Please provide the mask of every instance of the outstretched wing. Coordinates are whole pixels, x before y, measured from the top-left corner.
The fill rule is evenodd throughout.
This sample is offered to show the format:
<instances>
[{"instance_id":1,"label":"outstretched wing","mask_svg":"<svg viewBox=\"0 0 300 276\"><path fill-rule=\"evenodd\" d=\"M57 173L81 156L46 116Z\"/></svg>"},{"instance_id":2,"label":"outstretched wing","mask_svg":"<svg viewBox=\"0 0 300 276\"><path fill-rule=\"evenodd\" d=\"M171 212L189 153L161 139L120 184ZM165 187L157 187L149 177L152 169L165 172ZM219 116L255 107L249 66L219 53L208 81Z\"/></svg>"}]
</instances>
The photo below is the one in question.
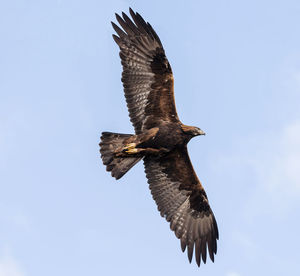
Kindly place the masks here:
<instances>
[{"instance_id":1,"label":"outstretched wing","mask_svg":"<svg viewBox=\"0 0 300 276\"><path fill-rule=\"evenodd\" d=\"M176 237L180 239L182 251L185 251L186 247L189 260L191 263L194 248L197 265L200 266L201 256L204 263L206 262L207 247L212 262L214 259L214 255L217 251L218 227L214 215L209 205L206 194L194 171L185 145L182 149L177 149L164 156L158 158L147 156L144 159L145 170L151 192L161 214L170 224L171 229L175 232Z\"/></svg>"},{"instance_id":2,"label":"outstretched wing","mask_svg":"<svg viewBox=\"0 0 300 276\"><path fill-rule=\"evenodd\" d=\"M122 13L123 19L116 13L116 18L123 30L112 22L113 28L119 36L113 35L113 38L120 48L120 52L121 62L123 66L122 80L130 118L137 134L158 125L160 121L178 121L174 98L174 86L172 71L159 38L149 23L146 23L142 17L130 9L130 13L133 21L124 13Z\"/></svg>"}]
</instances>

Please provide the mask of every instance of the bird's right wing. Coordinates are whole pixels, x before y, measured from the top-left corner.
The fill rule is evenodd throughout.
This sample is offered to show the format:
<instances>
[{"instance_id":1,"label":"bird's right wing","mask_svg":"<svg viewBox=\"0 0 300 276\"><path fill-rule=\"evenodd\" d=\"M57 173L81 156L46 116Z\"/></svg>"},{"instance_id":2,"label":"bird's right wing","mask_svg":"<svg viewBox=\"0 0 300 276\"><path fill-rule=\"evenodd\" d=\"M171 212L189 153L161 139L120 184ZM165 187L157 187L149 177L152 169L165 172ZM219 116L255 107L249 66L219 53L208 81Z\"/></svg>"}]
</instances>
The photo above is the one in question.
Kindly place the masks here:
<instances>
[{"instance_id":1,"label":"bird's right wing","mask_svg":"<svg viewBox=\"0 0 300 276\"><path fill-rule=\"evenodd\" d=\"M113 38L120 48L120 56L123 67L122 80L130 118L137 134L160 124L161 121L169 121L178 122L178 117L176 111L174 96L174 84L172 71L159 38L149 23L146 23L142 17L130 9L130 13L133 21L124 13L122 13L123 19L116 13L116 18L123 30L113 23L112 24L114 29L119 36L113 35Z\"/></svg>"},{"instance_id":2,"label":"bird's right wing","mask_svg":"<svg viewBox=\"0 0 300 276\"><path fill-rule=\"evenodd\" d=\"M201 256L204 263L206 262L207 247L212 262L214 259L214 255L217 251L218 227L213 213L209 205L206 194L202 186L195 173L188 155L187 148L185 148L175 150L159 158L150 156L144 158L145 171L153 198L156 202L158 209L163 217L170 223L171 230L175 232L176 237L181 240L181 246L183 251L187 248L188 258L191 263L194 247L196 261L199 267L201 260Z\"/></svg>"}]
</instances>

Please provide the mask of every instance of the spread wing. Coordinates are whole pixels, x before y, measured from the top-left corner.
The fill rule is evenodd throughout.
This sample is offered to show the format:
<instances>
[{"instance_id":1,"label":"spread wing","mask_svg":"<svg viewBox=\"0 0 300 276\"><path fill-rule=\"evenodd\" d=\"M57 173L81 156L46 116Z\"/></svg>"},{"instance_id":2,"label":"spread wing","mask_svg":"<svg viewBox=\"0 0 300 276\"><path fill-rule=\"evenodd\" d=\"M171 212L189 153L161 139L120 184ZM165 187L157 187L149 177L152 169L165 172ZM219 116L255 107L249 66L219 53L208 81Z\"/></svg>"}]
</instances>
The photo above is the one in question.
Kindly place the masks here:
<instances>
[{"instance_id":1,"label":"spread wing","mask_svg":"<svg viewBox=\"0 0 300 276\"><path fill-rule=\"evenodd\" d=\"M218 230L216 221L208 202L206 194L193 169L186 147L172 151L166 155L158 158L147 156L144 159L145 170L151 192L161 214L170 223L170 227L175 233L176 237L180 239L182 251L185 251L186 247L189 260L191 263L194 249L196 261L199 267L201 260L201 256L204 263L206 262L207 247L212 262L214 259L214 255L217 251Z\"/></svg>"},{"instance_id":2,"label":"spread wing","mask_svg":"<svg viewBox=\"0 0 300 276\"><path fill-rule=\"evenodd\" d=\"M123 30L112 22L113 28L119 36L113 35L113 38L120 48L120 56L123 67L122 80L130 118L137 134L158 125L162 121L179 121L176 111L174 96L174 84L172 72L170 65L165 55L164 49L158 36L149 23L146 23L142 17L130 9L130 13L133 21L124 13L122 13L123 19L116 13L116 18Z\"/></svg>"}]
</instances>

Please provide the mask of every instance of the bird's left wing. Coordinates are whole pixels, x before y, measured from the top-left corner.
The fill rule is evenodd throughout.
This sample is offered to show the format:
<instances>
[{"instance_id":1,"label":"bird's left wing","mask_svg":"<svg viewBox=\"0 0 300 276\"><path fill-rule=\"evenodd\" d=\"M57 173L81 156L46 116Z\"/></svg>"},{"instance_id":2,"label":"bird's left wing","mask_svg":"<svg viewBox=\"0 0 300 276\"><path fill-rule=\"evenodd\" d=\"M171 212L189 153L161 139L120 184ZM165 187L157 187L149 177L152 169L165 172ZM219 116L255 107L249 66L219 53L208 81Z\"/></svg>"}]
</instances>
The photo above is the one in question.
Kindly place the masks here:
<instances>
[{"instance_id":1,"label":"bird's left wing","mask_svg":"<svg viewBox=\"0 0 300 276\"><path fill-rule=\"evenodd\" d=\"M161 121L167 121L178 122L178 118L175 105L174 94L174 82L171 67L166 57L163 47L159 38L149 23L146 23L142 17L130 9L132 20L124 13L122 13L123 18L116 14L116 18L123 29L119 28L116 24L112 23L114 29L119 36L113 35L113 38L120 48L120 56L123 67L122 80L130 118L137 134L141 133L146 130L159 125Z\"/></svg>"},{"instance_id":2,"label":"bird's left wing","mask_svg":"<svg viewBox=\"0 0 300 276\"><path fill-rule=\"evenodd\" d=\"M151 192L161 214L170 224L171 229L175 232L176 237L181 240L181 247L183 251L187 248L188 257L191 263L194 249L196 261L200 267L201 256L204 263L206 262L207 247L212 262L214 259L214 255L217 251L218 230L216 220L208 202L207 196L202 186L195 173L188 155L187 148L185 147L173 150L169 153L158 158L156 157L146 156L144 159L145 170Z\"/></svg>"}]
</instances>

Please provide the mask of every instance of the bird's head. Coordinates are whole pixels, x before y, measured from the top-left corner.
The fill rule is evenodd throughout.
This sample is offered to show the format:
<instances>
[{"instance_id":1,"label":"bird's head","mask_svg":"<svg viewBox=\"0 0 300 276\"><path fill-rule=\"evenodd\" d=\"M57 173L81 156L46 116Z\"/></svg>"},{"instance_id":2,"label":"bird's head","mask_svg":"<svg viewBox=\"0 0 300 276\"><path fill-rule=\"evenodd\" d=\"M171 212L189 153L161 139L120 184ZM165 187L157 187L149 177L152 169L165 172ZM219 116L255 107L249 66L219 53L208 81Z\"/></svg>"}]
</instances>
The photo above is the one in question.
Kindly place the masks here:
<instances>
[{"instance_id":1,"label":"bird's head","mask_svg":"<svg viewBox=\"0 0 300 276\"><path fill-rule=\"evenodd\" d=\"M205 132L199 128L198 127L190 126L182 125L181 127L184 133L185 133L193 137L201 135L205 135Z\"/></svg>"}]
</instances>

